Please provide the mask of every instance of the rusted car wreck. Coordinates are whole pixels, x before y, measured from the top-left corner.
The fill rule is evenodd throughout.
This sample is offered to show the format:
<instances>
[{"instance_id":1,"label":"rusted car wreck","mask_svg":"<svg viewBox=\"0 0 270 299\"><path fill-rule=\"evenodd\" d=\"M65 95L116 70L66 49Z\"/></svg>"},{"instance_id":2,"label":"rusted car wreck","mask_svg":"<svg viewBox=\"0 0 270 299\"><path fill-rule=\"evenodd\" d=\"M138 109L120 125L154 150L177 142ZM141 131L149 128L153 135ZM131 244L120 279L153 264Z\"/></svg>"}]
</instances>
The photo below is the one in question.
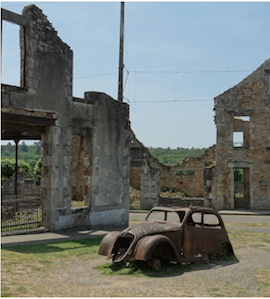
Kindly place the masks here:
<instances>
[{"instance_id":1,"label":"rusted car wreck","mask_svg":"<svg viewBox=\"0 0 270 299\"><path fill-rule=\"evenodd\" d=\"M120 232L114 231L107 234L102 240L100 244L99 251L99 255L105 255L115 263L124 263L132 261L141 261L148 262L153 270L160 270L162 260L182 264L196 261L200 259L205 260L228 256L233 254L233 249L229 239L222 219L218 212L210 208L202 207L166 207L156 206L150 210L144 222L128 228Z\"/></svg>"}]
</instances>

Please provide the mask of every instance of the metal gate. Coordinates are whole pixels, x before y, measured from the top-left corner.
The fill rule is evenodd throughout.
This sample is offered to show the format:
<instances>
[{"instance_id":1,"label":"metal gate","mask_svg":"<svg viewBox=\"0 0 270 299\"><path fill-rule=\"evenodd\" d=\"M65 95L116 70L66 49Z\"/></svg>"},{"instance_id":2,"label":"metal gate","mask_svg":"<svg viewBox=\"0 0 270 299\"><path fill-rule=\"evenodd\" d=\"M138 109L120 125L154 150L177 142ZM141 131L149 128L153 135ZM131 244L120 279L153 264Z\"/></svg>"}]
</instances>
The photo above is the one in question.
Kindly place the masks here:
<instances>
[{"instance_id":1,"label":"metal gate","mask_svg":"<svg viewBox=\"0 0 270 299\"><path fill-rule=\"evenodd\" d=\"M1 203L1 234L4 235L12 233L14 234L22 232L25 230L37 228L41 226L42 217L41 198L41 194L39 190L32 193L26 193L15 195L6 194L2 194Z\"/></svg>"}]
</instances>

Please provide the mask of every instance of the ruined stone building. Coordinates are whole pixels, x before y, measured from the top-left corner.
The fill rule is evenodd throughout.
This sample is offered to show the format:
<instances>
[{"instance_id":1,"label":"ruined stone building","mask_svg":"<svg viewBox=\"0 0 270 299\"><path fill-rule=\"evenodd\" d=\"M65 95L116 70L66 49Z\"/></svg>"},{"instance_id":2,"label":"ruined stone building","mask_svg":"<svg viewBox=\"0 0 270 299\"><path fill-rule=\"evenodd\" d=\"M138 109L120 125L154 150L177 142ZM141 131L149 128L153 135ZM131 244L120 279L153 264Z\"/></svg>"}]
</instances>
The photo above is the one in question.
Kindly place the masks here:
<instances>
[{"instance_id":1,"label":"ruined stone building","mask_svg":"<svg viewBox=\"0 0 270 299\"><path fill-rule=\"evenodd\" d=\"M41 10L34 5L25 7L21 16L2 9L2 19L20 25L21 86L1 85L2 97L2 140L41 140L43 148L41 183L42 193L42 225L51 230L58 230L78 226L97 228L109 226L124 227L128 225L129 199L129 186L141 191L141 208L150 208L156 203L161 202L160 191L173 190L182 190L188 197L205 198L202 204L221 209L248 208L255 209L270 209L270 59L239 84L215 98L215 119L217 130L217 144L211 147L200 158L188 158L174 165L164 165L158 162L137 139L130 129L128 104L117 101L104 93L92 92L85 92L84 98L76 98L72 96L73 68L73 52L58 36L51 24ZM83 200L84 206L80 208L72 208L71 199ZM243 176L243 184L237 184L233 174L237 171Z\"/></svg>"},{"instance_id":2,"label":"ruined stone building","mask_svg":"<svg viewBox=\"0 0 270 299\"><path fill-rule=\"evenodd\" d=\"M131 186L136 189L141 189L141 207L148 208L162 199L159 197L160 191L173 190L181 190L189 197L204 197L203 205L215 207L217 209L270 209L270 78L270 60L266 60L258 69L237 85L215 98L215 120L217 131L217 144L211 147L199 158L188 158L174 165L162 165L158 160L151 156L150 152L131 134L131 159L130 178ZM236 172L242 177L241 181L236 181Z\"/></svg>"},{"instance_id":3,"label":"ruined stone building","mask_svg":"<svg viewBox=\"0 0 270 299\"><path fill-rule=\"evenodd\" d=\"M94 228L108 226L127 226L128 222L129 198L129 105L116 101L105 93L86 92L84 98L74 98L72 94L73 68L73 53L69 46L60 39L51 24L41 10L34 5L30 5L23 9L22 15L15 14L6 10L2 10L2 19L20 25L21 86L2 85L2 140L41 139L43 148L41 188L42 186L42 225L52 230L57 230L82 225ZM80 188L83 188L84 208L71 209L71 199L76 196Z\"/></svg>"},{"instance_id":4,"label":"ruined stone building","mask_svg":"<svg viewBox=\"0 0 270 299\"><path fill-rule=\"evenodd\" d=\"M215 120L217 131L216 156L216 166L213 170L210 195L207 203L214 206L218 209L233 209L237 208L258 209L270 209L270 78L270 58L259 67L259 68L237 85L215 98ZM243 178L242 190L238 190L234 174L235 170L242 174Z\"/></svg>"},{"instance_id":5,"label":"ruined stone building","mask_svg":"<svg viewBox=\"0 0 270 299\"><path fill-rule=\"evenodd\" d=\"M138 140L131 130L131 151L130 174L130 184L132 188L141 191L141 207L147 209L151 207L156 203L174 203L184 205L188 202L182 199L175 202L171 199L166 200L160 197L160 192L169 191L182 191L186 197L194 199L189 203L198 204L204 204L203 200L201 203L196 198L204 199L204 169L215 162L215 146L209 147L201 157L194 157L186 158L178 163L173 165L165 165L159 162L156 158L152 156L148 149Z\"/></svg>"}]
</instances>

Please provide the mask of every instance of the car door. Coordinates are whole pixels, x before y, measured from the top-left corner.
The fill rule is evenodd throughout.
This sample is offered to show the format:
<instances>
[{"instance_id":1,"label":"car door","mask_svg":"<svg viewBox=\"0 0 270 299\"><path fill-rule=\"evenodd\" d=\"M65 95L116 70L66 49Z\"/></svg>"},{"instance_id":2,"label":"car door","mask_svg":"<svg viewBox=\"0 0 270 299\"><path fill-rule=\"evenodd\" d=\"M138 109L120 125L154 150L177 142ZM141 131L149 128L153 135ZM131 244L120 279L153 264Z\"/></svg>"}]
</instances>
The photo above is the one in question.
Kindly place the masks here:
<instances>
[{"instance_id":1,"label":"car door","mask_svg":"<svg viewBox=\"0 0 270 299\"><path fill-rule=\"evenodd\" d=\"M184 257L188 259L189 260L191 260L202 257L204 248L204 229L202 219L202 213L200 212L196 212L196 211L191 213L188 217L186 222L184 226L184 230L183 251Z\"/></svg>"},{"instance_id":2,"label":"car door","mask_svg":"<svg viewBox=\"0 0 270 299\"><path fill-rule=\"evenodd\" d=\"M222 226L221 222L217 215L213 213L204 213L203 216L204 233L205 237L204 246L204 250L206 254L212 254L215 250L217 246L219 241L224 234L224 230Z\"/></svg>"}]
</instances>

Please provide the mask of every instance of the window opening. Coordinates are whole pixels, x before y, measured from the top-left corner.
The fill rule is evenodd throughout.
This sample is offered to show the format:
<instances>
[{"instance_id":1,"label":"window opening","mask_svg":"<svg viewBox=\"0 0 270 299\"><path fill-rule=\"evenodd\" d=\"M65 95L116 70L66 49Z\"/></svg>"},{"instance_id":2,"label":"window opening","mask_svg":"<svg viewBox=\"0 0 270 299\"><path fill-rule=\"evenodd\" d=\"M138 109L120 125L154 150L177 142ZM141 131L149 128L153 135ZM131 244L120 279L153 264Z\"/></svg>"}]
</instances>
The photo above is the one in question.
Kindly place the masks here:
<instances>
[{"instance_id":1,"label":"window opening","mask_svg":"<svg viewBox=\"0 0 270 299\"><path fill-rule=\"evenodd\" d=\"M20 30L20 26L16 24L10 23L6 21L2 21L2 66L1 72L2 74L2 83L11 85L20 86Z\"/></svg>"},{"instance_id":2,"label":"window opening","mask_svg":"<svg viewBox=\"0 0 270 299\"><path fill-rule=\"evenodd\" d=\"M206 226L208 228L219 228L217 229L221 228L220 223L220 222L217 216L213 214L204 214L204 226Z\"/></svg>"},{"instance_id":3,"label":"window opening","mask_svg":"<svg viewBox=\"0 0 270 299\"><path fill-rule=\"evenodd\" d=\"M71 179L72 195L71 208L81 208L89 206L90 202L90 185L91 181L90 168L90 157L91 159L90 146L91 138L80 135L73 135L72 142L72 168Z\"/></svg>"},{"instance_id":4,"label":"window opening","mask_svg":"<svg viewBox=\"0 0 270 299\"><path fill-rule=\"evenodd\" d=\"M242 132L233 132L233 143L234 147L243 147L244 143L244 133Z\"/></svg>"},{"instance_id":5,"label":"window opening","mask_svg":"<svg viewBox=\"0 0 270 299\"><path fill-rule=\"evenodd\" d=\"M235 116L233 122L233 146L236 147L249 147L250 133L250 117L248 116Z\"/></svg>"},{"instance_id":6,"label":"window opening","mask_svg":"<svg viewBox=\"0 0 270 299\"><path fill-rule=\"evenodd\" d=\"M166 218L167 216L164 211L153 211L147 216L146 220L149 221L153 222L158 221L166 221Z\"/></svg>"},{"instance_id":7,"label":"window opening","mask_svg":"<svg viewBox=\"0 0 270 299\"><path fill-rule=\"evenodd\" d=\"M188 224L189 226L200 227L202 226L202 213L198 212L195 212L191 214L188 219Z\"/></svg>"},{"instance_id":8,"label":"window opening","mask_svg":"<svg viewBox=\"0 0 270 299\"><path fill-rule=\"evenodd\" d=\"M268 98L270 101L270 76L268 76Z\"/></svg>"}]
</instances>

